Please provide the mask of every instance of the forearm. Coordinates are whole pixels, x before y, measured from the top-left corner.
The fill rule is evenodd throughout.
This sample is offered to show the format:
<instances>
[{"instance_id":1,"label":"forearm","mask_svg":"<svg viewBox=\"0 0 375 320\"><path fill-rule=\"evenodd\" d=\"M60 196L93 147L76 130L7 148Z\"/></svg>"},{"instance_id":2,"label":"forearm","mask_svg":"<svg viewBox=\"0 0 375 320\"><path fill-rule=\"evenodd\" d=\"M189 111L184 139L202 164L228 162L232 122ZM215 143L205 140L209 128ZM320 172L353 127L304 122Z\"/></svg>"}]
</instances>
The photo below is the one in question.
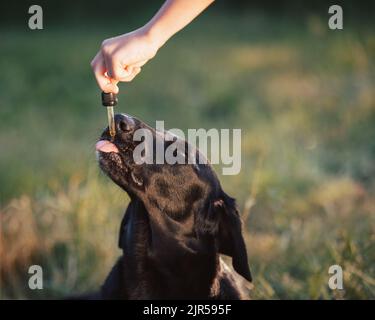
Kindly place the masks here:
<instances>
[{"instance_id":1,"label":"forearm","mask_svg":"<svg viewBox=\"0 0 375 320\"><path fill-rule=\"evenodd\" d=\"M91 63L92 68L99 86L104 92L118 93L119 89L117 85L118 82L128 82L133 80L141 70L142 66L155 56L159 48L172 36L187 25L209 5L215 0L167 0L153 18L144 26L132 32L108 39L103 42L99 51L94 58Z\"/></svg>"},{"instance_id":2,"label":"forearm","mask_svg":"<svg viewBox=\"0 0 375 320\"><path fill-rule=\"evenodd\" d=\"M144 27L147 32L153 40L157 42L159 47L160 47L171 37L187 25L215 0L167 0L156 14Z\"/></svg>"}]
</instances>

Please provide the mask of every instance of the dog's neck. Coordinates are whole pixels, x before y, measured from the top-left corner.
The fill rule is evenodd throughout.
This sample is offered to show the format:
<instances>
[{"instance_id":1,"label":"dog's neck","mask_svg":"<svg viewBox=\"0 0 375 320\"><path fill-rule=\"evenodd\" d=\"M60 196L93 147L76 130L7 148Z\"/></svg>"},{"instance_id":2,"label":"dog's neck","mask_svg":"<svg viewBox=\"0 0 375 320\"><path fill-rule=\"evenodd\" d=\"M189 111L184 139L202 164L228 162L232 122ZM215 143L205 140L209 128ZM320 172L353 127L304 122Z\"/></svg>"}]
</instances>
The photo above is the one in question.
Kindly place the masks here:
<instances>
[{"instance_id":1,"label":"dog's neck","mask_svg":"<svg viewBox=\"0 0 375 320\"><path fill-rule=\"evenodd\" d=\"M153 296L169 298L184 298L195 297L206 298L210 296L219 267L219 256L215 248L214 238L198 239L194 237L193 221L185 221L181 223L173 221L166 216L162 216L159 212L148 212L142 202L134 198L129 205L120 229L120 246L124 252L124 263L131 264L133 268L126 268L133 270L131 275L125 275L126 280L132 282L130 294ZM172 287L167 287L167 283L173 283ZM157 284L154 279L158 279Z\"/></svg>"}]
</instances>

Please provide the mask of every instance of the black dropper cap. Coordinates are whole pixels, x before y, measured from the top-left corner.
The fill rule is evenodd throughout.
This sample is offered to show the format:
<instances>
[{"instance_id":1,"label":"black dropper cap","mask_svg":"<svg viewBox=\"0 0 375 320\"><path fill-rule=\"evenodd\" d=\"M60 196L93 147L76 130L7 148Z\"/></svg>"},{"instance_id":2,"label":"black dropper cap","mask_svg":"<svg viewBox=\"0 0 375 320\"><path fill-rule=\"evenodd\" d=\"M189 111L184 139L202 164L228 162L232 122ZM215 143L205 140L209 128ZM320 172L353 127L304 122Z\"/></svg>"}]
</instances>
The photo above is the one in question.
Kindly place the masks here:
<instances>
[{"instance_id":1,"label":"black dropper cap","mask_svg":"<svg viewBox=\"0 0 375 320\"><path fill-rule=\"evenodd\" d=\"M102 98L102 105L105 107L113 106L112 107L117 105L118 99L116 94L114 93L108 93L102 92L101 96Z\"/></svg>"}]
</instances>

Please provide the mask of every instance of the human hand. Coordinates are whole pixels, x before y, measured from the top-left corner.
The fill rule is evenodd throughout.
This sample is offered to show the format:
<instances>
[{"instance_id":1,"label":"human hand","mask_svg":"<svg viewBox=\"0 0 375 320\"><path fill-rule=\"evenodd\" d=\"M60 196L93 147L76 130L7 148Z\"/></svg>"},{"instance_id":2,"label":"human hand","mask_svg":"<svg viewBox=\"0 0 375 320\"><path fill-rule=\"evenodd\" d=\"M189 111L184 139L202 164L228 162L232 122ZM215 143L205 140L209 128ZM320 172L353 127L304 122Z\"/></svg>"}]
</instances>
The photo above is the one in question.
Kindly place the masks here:
<instances>
[{"instance_id":1,"label":"human hand","mask_svg":"<svg viewBox=\"0 0 375 320\"><path fill-rule=\"evenodd\" d=\"M208 0L190 1L182 0L166 0L164 4L153 18L143 27L132 32L103 41L101 48L91 63L92 68L99 86L105 93L118 93L118 88L117 83L121 81L127 82L132 81L137 74L141 71L141 67L149 60L154 57L160 47L172 36L188 24L201 12L215 0Z\"/></svg>"},{"instance_id":2,"label":"human hand","mask_svg":"<svg viewBox=\"0 0 375 320\"><path fill-rule=\"evenodd\" d=\"M112 38L104 40L99 51L91 62L91 66L95 75L99 87L105 92L109 92L118 93L119 89L117 85L120 82L127 82L131 81L139 74L142 66L155 56L161 44L156 41L155 37L151 37L147 28L141 28L132 32Z\"/></svg>"}]
</instances>

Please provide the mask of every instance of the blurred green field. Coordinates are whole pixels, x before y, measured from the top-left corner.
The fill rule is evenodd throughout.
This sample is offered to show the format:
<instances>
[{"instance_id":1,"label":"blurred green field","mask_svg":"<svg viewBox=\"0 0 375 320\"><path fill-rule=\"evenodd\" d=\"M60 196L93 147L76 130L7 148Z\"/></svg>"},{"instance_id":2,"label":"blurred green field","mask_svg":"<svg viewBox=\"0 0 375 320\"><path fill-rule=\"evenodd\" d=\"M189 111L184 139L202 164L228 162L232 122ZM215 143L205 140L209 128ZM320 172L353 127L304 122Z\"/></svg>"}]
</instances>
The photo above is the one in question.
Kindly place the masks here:
<instances>
[{"instance_id":1,"label":"blurred green field","mask_svg":"<svg viewBox=\"0 0 375 320\"><path fill-rule=\"evenodd\" d=\"M257 13L237 15L208 14L200 18L166 45L132 84L122 85L118 112L130 113L154 126L156 120L165 120L168 128L242 128L242 170L238 176L221 176L222 186L231 195L236 196L244 219L250 264L254 280L251 297L255 299L354 299L375 298L375 32L359 22L350 21L343 31L329 31L322 17L312 16L305 20L272 17ZM99 94L89 64L102 40L140 25L116 21L93 24L52 25L41 32L22 29L1 29L0 145L1 265L1 298L54 298L98 288L120 252L117 246L117 233L128 197L99 171L95 161L94 144L106 121L105 111L100 106ZM39 263L44 269L44 290L34 291L27 288L28 266ZM344 290L333 291L328 288L328 267L334 264L342 265L344 272Z\"/></svg>"}]
</instances>

